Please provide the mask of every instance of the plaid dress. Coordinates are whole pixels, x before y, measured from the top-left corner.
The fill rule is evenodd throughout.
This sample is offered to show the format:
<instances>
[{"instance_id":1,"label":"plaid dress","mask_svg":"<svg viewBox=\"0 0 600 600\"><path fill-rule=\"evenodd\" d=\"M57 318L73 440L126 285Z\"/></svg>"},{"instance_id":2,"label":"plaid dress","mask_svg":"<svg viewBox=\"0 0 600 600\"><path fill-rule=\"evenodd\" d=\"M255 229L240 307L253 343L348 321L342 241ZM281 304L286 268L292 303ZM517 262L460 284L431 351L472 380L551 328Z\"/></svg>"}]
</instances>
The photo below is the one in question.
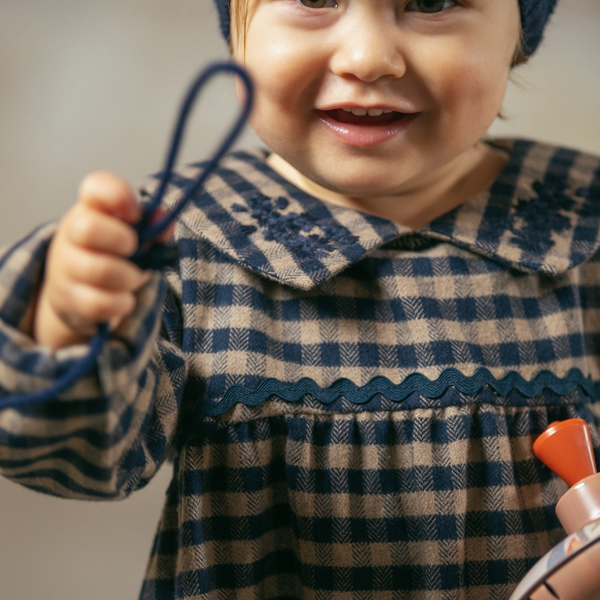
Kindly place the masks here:
<instances>
[{"instance_id":1,"label":"plaid dress","mask_svg":"<svg viewBox=\"0 0 600 600\"><path fill-rule=\"evenodd\" d=\"M586 418L598 445L600 314L600 159L582 153L523 140L495 142L509 152L509 161L493 186L422 229L414 230L354 210L326 204L302 192L270 169L262 152L231 153L182 215L176 232L179 264L141 290L137 308L105 348L95 373L51 404L0 410L0 468L6 477L36 490L72 498L117 500L144 486L167 458L174 460L174 473L141 593L143 600L316 599L414 600L507 599L527 570L564 535L553 509L566 487L532 456L532 441L552 421L575 417ZM87 350L81 345L52 353L36 345L23 331L54 227L49 224L0 255L0 395L42 389ZM179 169L166 200L173 204L203 167L200 163ZM146 195L158 184L155 177L144 182Z\"/></svg>"}]
</instances>

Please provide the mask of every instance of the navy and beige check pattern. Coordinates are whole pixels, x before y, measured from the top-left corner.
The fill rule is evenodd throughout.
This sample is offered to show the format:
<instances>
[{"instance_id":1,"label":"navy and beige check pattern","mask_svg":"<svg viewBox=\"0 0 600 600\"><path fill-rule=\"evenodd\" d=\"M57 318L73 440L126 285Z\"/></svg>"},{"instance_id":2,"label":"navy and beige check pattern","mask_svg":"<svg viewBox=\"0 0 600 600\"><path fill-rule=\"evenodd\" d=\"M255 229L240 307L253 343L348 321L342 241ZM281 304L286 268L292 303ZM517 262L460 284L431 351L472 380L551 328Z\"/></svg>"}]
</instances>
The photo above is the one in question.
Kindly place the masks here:
<instances>
[{"instance_id":1,"label":"navy and beige check pattern","mask_svg":"<svg viewBox=\"0 0 600 600\"><path fill-rule=\"evenodd\" d=\"M509 153L508 163L492 187L418 232L350 209L327 205L295 188L268 168L263 152L230 154L184 213L176 231L179 265L141 291L137 311L122 325L102 355L97 373L50 405L0 410L0 468L6 477L40 491L75 499L120 499L146 484L166 458L174 460L174 473L141 594L142 600L309 599L506 600L526 571L564 535L553 510L565 487L532 456L532 441L552 420L585 417L598 444L600 377L600 160L585 154L523 140L496 142ZM24 330L54 226L46 226L0 256L0 393L6 395L42 388L86 350L80 346L52 353L35 345ZM175 203L203 166L180 168L166 200ZM144 193L151 193L157 179L147 179Z\"/></svg>"}]
</instances>

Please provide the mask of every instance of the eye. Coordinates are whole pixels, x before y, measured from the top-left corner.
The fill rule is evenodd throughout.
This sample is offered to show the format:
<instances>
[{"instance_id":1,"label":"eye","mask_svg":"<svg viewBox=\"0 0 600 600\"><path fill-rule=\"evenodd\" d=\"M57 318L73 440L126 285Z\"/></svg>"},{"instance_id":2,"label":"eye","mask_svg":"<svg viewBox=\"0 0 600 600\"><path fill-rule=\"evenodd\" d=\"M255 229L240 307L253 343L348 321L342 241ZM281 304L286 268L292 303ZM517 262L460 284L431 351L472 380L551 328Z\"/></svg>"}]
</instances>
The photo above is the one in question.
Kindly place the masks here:
<instances>
[{"instance_id":1,"label":"eye","mask_svg":"<svg viewBox=\"0 0 600 600\"><path fill-rule=\"evenodd\" d=\"M338 4L336 0L298 0L302 5L307 7L316 9L327 8L337 8Z\"/></svg>"},{"instance_id":2,"label":"eye","mask_svg":"<svg viewBox=\"0 0 600 600\"><path fill-rule=\"evenodd\" d=\"M441 12L446 9L450 8L456 4L456 0L411 0L406 7L406 11L415 11L425 13L434 13Z\"/></svg>"}]
</instances>

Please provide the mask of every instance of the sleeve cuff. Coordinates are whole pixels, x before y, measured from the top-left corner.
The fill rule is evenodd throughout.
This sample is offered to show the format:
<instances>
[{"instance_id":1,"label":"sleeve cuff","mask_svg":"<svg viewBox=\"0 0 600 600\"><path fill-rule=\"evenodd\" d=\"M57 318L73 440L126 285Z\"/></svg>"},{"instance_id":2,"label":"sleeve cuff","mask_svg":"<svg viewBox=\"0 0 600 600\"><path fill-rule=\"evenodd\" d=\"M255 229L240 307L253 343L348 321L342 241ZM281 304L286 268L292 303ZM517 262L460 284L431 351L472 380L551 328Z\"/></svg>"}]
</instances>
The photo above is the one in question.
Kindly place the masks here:
<instances>
[{"instance_id":1,"label":"sleeve cuff","mask_svg":"<svg viewBox=\"0 0 600 600\"><path fill-rule=\"evenodd\" d=\"M0 396L8 396L42 390L61 377L70 369L75 361L80 359L89 352L89 344L80 344L54 351L47 347L39 345L24 329L28 314L32 310L38 288L42 281L47 250L56 228L55 224L41 226L12 247L0 254ZM98 360L98 370L64 394L66 398L87 398L108 395L115 390L127 388L131 382L138 379L152 354L161 321L161 306L165 288L160 273L155 273L149 282L138 293L138 301L134 312L124 320L105 345Z\"/></svg>"}]
</instances>

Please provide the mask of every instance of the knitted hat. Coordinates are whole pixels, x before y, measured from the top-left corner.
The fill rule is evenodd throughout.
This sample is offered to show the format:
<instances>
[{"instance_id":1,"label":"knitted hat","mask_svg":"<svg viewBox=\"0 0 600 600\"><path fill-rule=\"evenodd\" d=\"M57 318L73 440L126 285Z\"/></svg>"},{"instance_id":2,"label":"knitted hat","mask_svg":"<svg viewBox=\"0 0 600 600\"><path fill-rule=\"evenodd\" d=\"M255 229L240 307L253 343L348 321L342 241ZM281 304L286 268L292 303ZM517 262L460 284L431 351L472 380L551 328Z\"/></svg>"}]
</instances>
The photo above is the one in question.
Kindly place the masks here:
<instances>
[{"instance_id":1,"label":"knitted hat","mask_svg":"<svg viewBox=\"0 0 600 600\"><path fill-rule=\"evenodd\" d=\"M528 55L533 54L541 41L544 28L555 7L557 0L519 0L521 15L521 20L524 37L524 52ZM219 15L222 33L226 40L229 41L230 22L229 7L229 0L215 0Z\"/></svg>"},{"instance_id":2,"label":"knitted hat","mask_svg":"<svg viewBox=\"0 0 600 600\"><path fill-rule=\"evenodd\" d=\"M555 7L557 0L519 0L521 13L521 20L524 38L524 49L525 54L530 55L534 53L542 39L544 29L547 22Z\"/></svg>"},{"instance_id":3,"label":"knitted hat","mask_svg":"<svg viewBox=\"0 0 600 600\"><path fill-rule=\"evenodd\" d=\"M230 25L229 4L229 0L215 0L216 5L218 10L222 34L229 43L230 35Z\"/></svg>"}]
</instances>

